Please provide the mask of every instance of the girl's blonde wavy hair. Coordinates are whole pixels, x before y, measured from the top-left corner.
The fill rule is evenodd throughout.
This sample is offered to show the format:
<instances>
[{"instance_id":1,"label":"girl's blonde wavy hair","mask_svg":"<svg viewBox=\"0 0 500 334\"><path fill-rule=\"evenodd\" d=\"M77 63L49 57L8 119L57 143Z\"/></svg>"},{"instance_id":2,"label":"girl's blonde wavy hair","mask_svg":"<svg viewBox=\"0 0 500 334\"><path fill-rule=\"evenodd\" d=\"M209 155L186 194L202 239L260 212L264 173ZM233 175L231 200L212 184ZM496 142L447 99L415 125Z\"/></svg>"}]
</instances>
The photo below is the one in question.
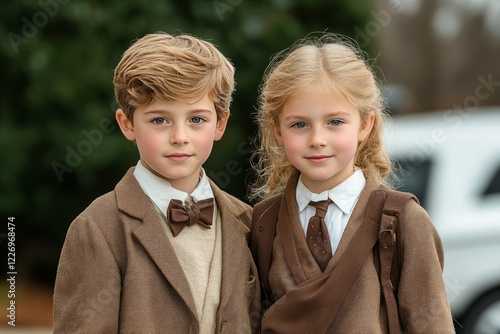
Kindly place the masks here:
<instances>
[{"instance_id":1,"label":"girl's blonde wavy hair","mask_svg":"<svg viewBox=\"0 0 500 334\"><path fill-rule=\"evenodd\" d=\"M184 34L175 36L162 32L148 34L134 42L124 53L114 72L114 84L116 100L130 121L137 107L148 105L156 99L166 101L182 101L201 98L208 93L209 98L214 102L219 121L229 109L234 89L234 67L226 57L211 43L190 35Z\"/></svg>"},{"instance_id":2,"label":"girl's blonde wavy hair","mask_svg":"<svg viewBox=\"0 0 500 334\"><path fill-rule=\"evenodd\" d=\"M253 153L252 166L257 175L249 196L251 200L258 200L283 191L290 176L298 170L288 161L282 146L278 144L271 129L272 124L279 124L278 116L288 98L298 93L316 88L340 95L358 108L363 122L372 112L375 116L374 124L370 134L359 146L355 158L355 166L361 168L366 176L383 182L391 171L391 162L383 147L382 138L382 125L385 118L385 102L381 94L381 90L375 74L365 59L365 55L354 42L343 36L327 33L319 37L309 36L297 42L290 48L275 55L265 72L263 81L260 87L259 108L256 118L259 132L257 137L258 149Z\"/></svg>"}]
</instances>

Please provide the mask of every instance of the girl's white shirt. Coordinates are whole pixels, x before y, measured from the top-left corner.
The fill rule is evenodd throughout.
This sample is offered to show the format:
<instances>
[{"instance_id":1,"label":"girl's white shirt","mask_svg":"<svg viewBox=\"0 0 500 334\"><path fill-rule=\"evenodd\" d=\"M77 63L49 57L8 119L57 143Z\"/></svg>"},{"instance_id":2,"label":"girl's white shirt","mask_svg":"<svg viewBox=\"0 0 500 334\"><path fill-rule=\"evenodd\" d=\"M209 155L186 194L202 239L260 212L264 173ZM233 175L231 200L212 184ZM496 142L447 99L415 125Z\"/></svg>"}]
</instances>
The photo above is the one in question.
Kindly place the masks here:
<instances>
[{"instance_id":1,"label":"girl's white shirt","mask_svg":"<svg viewBox=\"0 0 500 334\"><path fill-rule=\"evenodd\" d=\"M305 235L307 230L309 220L315 213L315 208L309 205L310 201L318 201L330 199L334 202L329 205L325 218L325 223L327 227L331 243L332 253L333 255L337 248L349 220L362 191L366 183L366 180L363 173L360 169L356 169L353 174L344 181L332 189L326 190L318 194L311 192L303 183L300 178L296 188L296 198L298 206L300 221Z\"/></svg>"}]
</instances>

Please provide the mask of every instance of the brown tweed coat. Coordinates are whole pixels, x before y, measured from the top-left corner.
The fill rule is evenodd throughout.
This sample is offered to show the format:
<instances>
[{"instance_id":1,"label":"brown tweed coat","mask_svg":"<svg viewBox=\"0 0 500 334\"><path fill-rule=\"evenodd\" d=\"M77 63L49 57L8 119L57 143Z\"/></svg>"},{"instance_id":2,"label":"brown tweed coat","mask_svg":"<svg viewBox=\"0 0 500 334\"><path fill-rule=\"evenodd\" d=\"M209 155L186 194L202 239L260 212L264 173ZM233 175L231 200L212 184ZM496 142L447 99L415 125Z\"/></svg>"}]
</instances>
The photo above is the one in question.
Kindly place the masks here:
<instances>
[{"instance_id":1,"label":"brown tweed coat","mask_svg":"<svg viewBox=\"0 0 500 334\"><path fill-rule=\"evenodd\" d=\"M404 333L455 333L442 274L443 264L443 251L441 241L426 211L414 201L409 201L399 216L400 223L399 240L401 246L400 253L402 264L398 293L399 313ZM271 266L269 274L269 283L276 301L287 293L321 275L321 271L308 248L298 216L295 192L298 176L296 174L288 184L281 200L281 206L271 205L277 201L263 201L255 206L255 212L268 212L260 217L252 217L262 220L272 216L271 210L279 210ZM354 280L331 323L321 326L329 329L326 333L388 333L387 313L382 297L379 278L375 265L373 254L371 252ZM344 232L338 248L324 272L333 271L342 255L348 249L350 242L363 220L368 199L372 191L378 187L379 183L368 180ZM266 323L273 324L273 306L265 313ZM316 323L309 323L310 333L319 333L315 329ZM328 308L330 305L317 305L318 308ZM293 327L285 333L294 333Z\"/></svg>"},{"instance_id":2,"label":"brown tweed coat","mask_svg":"<svg viewBox=\"0 0 500 334\"><path fill-rule=\"evenodd\" d=\"M59 262L54 297L54 333L198 333L199 326L195 304L184 272L164 231L164 220L144 193L134 177L132 167L113 191L97 199L73 221L68 231ZM222 221L222 277L219 309L217 315L217 332L228 333L254 333L260 321L260 293L257 273L248 245L252 208L224 192L211 182L212 187Z\"/></svg>"}]
</instances>

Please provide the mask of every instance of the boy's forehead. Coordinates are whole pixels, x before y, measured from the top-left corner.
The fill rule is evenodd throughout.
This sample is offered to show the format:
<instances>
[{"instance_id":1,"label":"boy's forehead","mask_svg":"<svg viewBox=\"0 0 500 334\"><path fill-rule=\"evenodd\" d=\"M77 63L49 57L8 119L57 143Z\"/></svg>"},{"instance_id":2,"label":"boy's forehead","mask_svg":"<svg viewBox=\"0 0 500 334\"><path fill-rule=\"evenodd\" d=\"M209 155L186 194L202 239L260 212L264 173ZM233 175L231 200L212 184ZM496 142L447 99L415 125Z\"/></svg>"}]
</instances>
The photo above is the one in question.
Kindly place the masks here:
<instances>
[{"instance_id":1,"label":"boy's forehead","mask_svg":"<svg viewBox=\"0 0 500 334\"><path fill-rule=\"evenodd\" d=\"M180 99L174 100L158 99L154 99L150 104L136 108L139 110L143 110L144 112L153 111L181 111L200 110L215 111L215 102L206 94L202 95L204 96L193 98Z\"/></svg>"}]
</instances>

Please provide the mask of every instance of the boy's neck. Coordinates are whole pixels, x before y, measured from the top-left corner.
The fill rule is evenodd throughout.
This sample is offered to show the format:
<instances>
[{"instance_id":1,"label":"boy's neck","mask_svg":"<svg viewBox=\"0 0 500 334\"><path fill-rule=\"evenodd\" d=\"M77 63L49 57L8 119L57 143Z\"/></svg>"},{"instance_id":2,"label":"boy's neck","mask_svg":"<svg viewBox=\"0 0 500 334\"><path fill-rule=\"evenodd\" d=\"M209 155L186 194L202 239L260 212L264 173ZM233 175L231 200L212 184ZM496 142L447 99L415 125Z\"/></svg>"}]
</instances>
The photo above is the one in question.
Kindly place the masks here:
<instances>
[{"instance_id":1,"label":"boy's neck","mask_svg":"<svg viewBox=\"0 0 500 334\"><path fill-rule=\"evenodd\" d=\"M158 173L141 160L141 164L149 171L156 176L168 182L171 187L177 190L190 194L196 189L199 184L203 174L201 166L198 173L198 177L194 183L193 180L186 179L188 180L173 180L169 179L162 175Z\"/></svg>"}]
</instances>

